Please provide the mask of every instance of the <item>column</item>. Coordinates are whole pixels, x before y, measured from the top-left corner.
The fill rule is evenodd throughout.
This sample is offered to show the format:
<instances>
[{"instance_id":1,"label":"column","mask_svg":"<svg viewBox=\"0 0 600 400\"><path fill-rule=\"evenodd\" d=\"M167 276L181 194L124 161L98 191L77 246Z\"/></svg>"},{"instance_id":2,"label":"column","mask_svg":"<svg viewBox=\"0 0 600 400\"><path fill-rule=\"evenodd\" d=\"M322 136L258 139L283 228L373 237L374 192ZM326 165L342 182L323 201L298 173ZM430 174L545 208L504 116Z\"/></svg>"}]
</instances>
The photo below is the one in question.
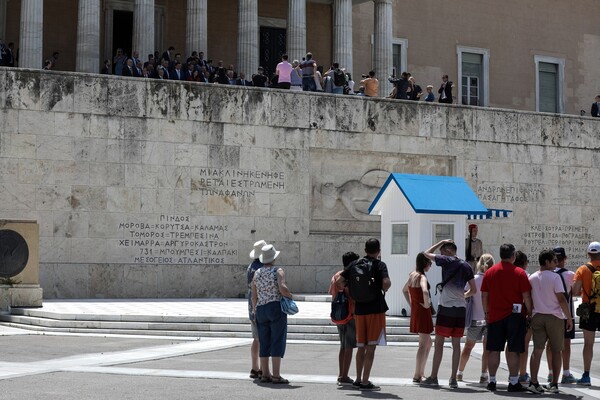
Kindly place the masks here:
<instances>
[{"instance_id":1,"label":"column","mask_svg":"<svg viewBox=\"0 0 600 400\"><path fill-rule=\"evenodd\" d=\"M393 68L392 49L392 0L374 0L375 5L374 20L374 70L379 82L379 96L385 96L391 91L391 85L388 81L388 77L392 72Z\"/></svg>"},{"instance_id":2,"label":"column","mask_svg":"<svg viewBox=\"0 0 600 400\"><path fill-rule=\"evenodd\" d=\"M139 53L140 60L146 60L149 53L154 53L154 31L155 27L154 20L154 0L135 0L134 7L133 38L132 54L136 49Z\"/></svg>"},{"instance_id":3,"label":"column","mask_svg":"<svg viewBox=\"0 0 600 400\"><path fill-rule=\"evenodd\" d=\"M78 26L77 35L77 44L76 67L76 72L98 73L100 66L100 0L79 0Z\"/></svg>"},{"instance_id":4,"label":"column","mask_svg":"<svg viewBox=\"0 0 600 400\"><path fill-rule=\"evenodd\" d=\"M353 59L352 20L352 0L334 0L333 7L333 62L339 62L342 68L346 68L347 72L353 72Z\"/></svg>"},{"instance_id":5,"label":"column","mask_svg":"<svg viewBox=\"0 0 600 400\"><path fill-rule=\"evenodd\" d=\"M287 51L290 61L297 60L301 61L302 57L305 57L307 51L306 46L306 0L289 0L289 2L287 36ZM315 53L314 58L318 59L319 55Z\"/></svg>"},{"instance_id":6,"label":"column","mask_svg":"<svg viewBox=\"0 0 600 400\"><path fill-rule=\"evenodd\" d=\"M190 57L193 51L203 52L207 55L207 0L187 0L187 16L186 39L186 52L185 57Z\"/></svg>"},{"instance_id":7,"label":"column","mask_svg":"<svg viewBox=\"0 0 600 400\"><path fill-rule=\"evenodd\" d=\"M26 68L43 69L43 1L37 0L21 0L21 7L20 35L19 52L19 67Z\"/></svg>"},{"instance_id":8,"label":"column","mask_svg":"<svg viewBox=\"0 0 600 400\"><path fill-rule=\"evenodd\" d=\"M238 72L243 72L247 77L251 77L259 65L259 37L258 14L258 0L239 0L238 5L238 24L237 47L237 67Z\"/></svg>"},{"instance_id":9,"label":"column","mask_svg":"<svg viewBox=\"0 0 600 400\"><path fill-rule=\"evenodd\" d=\"M4 41L6 45L7 43L8 45L9 40L6 36L6 26L7 10L7 6L8 0L0 0L0 39Z\"/></svg>"}]
</instances>

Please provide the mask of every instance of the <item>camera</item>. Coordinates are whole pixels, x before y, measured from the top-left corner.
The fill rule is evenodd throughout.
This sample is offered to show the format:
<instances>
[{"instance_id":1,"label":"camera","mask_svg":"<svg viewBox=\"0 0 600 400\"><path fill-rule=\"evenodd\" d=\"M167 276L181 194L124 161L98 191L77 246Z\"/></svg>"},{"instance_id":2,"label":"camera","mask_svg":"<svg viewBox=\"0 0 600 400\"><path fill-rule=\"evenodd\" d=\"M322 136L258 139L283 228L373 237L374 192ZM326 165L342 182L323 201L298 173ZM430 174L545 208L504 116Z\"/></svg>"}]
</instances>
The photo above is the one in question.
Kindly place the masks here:
<instances>
[{"instance_id":1,"label":"camera","mask_svg":"<svg viewBox=\"0 0 600 400\"><path fill-rule=\"evenodd\" d=\"M364 78L368 78L369 75L367 74L361 74L361 77Z\"/></svg>"}]
</instances>

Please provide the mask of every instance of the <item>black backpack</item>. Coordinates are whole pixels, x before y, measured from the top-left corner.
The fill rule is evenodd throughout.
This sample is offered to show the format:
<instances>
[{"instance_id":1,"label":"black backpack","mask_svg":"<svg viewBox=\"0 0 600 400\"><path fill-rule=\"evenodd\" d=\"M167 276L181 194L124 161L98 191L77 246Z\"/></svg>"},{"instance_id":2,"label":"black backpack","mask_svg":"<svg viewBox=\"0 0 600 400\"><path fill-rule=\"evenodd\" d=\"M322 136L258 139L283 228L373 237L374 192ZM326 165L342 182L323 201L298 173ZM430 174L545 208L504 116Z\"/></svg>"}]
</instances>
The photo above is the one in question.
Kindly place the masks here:
<instances>
[{"instance_id":1,"label":"black backpack","mask_svg":"<svg viewBox=\"0 0 600 400\"><path fill-rule=\"evenodd\" d=\"M335 69L333 74L334 82L335 86L344 86L346 83L345 75L344 72L339 69Z\"/></svg>"},{"instance_id":2,"label":"black backpack","mask_svg":"<svg viewBox=\"0 0 600 400\"><path fill-rule=\"evenodd\" d=\"M375 278L375 270L372 261L366 258L362 258L352 263L349 267L349 274L348 285L351 298L358 303L367 303L376 299L378 287Z\"/></svg>"}]
</instances>

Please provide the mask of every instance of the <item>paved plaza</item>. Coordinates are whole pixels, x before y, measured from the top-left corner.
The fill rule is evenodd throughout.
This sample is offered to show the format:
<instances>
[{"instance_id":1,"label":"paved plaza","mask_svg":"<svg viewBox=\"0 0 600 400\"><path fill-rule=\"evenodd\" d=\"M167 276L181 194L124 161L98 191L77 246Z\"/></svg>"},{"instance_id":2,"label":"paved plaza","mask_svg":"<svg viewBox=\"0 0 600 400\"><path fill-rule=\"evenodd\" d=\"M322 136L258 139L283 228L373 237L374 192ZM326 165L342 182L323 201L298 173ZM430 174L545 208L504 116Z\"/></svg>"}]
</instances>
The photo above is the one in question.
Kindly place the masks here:
<instances>
[{"instance_id":1,"label":"paved plaza","mask_svg":"<svg viewBox=\"0 0 600 400\"><path fill-rule=\"evenodd\" d=\"M290 385L259 384L248 378L250 340L243 338L202 338L138 336L106 334L73 334L26 330L0 325L0 347L2 351L0 360L0 399L53 399L70 400L93 399L306 399L357 398L394 399L439 398L446 399L510 397L532 397L529 393L513 395L505 391L507 375L506 365L498 372L499 390L494 395L478 384L481 347L476 347L465 372L465 382L459 383L459 390L450 390L447 385L450 368L450 348L446 348L439 379L442 386L438 389L419 387L411 383L416 349L416 343L395 343L378 349L371 379L383 388L380 392L361 392L336 386L337 362L337 345L333 342L288 341L287 352L282 364L282 375L290 380ZM127 312L142 314L152 311L136 301L54 301L45 303L44 307L59 312L81 313L86 307L90 313ZM245 312L240 302L214 301L208 301L188 302L188 307L204 308L208 314L218 308L222 314L232 316ZM564 399L600 399L600 389L595 386L588 388L563 385L560 394L546 396ZM187 302L150 300L143 304L152 305L155 313L163 315L191 311L173 307ZM581 373L581 340L577 339L573 347L572 369L577 376ZM600 383L600 362L596 361L592 369L592 383ZM326 304L310 305L306 302L300 305L303 310L324 308ZM546 377L548 367L543 363L540 377Z\"/></svg>"}]
</instances>

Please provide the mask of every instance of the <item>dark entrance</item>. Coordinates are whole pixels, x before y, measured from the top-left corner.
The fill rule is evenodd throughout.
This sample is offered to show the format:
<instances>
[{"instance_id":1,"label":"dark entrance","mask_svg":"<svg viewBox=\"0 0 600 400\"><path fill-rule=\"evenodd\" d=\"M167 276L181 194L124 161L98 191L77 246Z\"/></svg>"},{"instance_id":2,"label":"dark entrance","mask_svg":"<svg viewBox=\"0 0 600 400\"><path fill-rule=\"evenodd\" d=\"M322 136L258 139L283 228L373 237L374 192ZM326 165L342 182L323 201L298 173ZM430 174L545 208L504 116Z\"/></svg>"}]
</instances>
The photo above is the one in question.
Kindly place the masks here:
<instances>
[{"instance_id":1,"label":"dark entrance","mask_svg":"<svg viewBox=\"0 0 600 400\"><path fill-rule=\"evenodd\" d=\"M132 53L133 21L133 12L131 11L113 10L113 28L112 53L111 57L114 57L118 48L122 49L124 54L130 57Z\"/></svg>"},{"instance_id":2,"label":"dark entrance","mask_svg":"<svg viewBox=\"0 0 600 400\"><path fill-rule=\"evenodd\" d=\"M265 75L270 76L274 74L277 65L281 60L281 55L285 54L286 50L286 28L260 27L260 64L264 69ZM256 72L253 70L252 74Z\"/></svg>"}]
</instances>

